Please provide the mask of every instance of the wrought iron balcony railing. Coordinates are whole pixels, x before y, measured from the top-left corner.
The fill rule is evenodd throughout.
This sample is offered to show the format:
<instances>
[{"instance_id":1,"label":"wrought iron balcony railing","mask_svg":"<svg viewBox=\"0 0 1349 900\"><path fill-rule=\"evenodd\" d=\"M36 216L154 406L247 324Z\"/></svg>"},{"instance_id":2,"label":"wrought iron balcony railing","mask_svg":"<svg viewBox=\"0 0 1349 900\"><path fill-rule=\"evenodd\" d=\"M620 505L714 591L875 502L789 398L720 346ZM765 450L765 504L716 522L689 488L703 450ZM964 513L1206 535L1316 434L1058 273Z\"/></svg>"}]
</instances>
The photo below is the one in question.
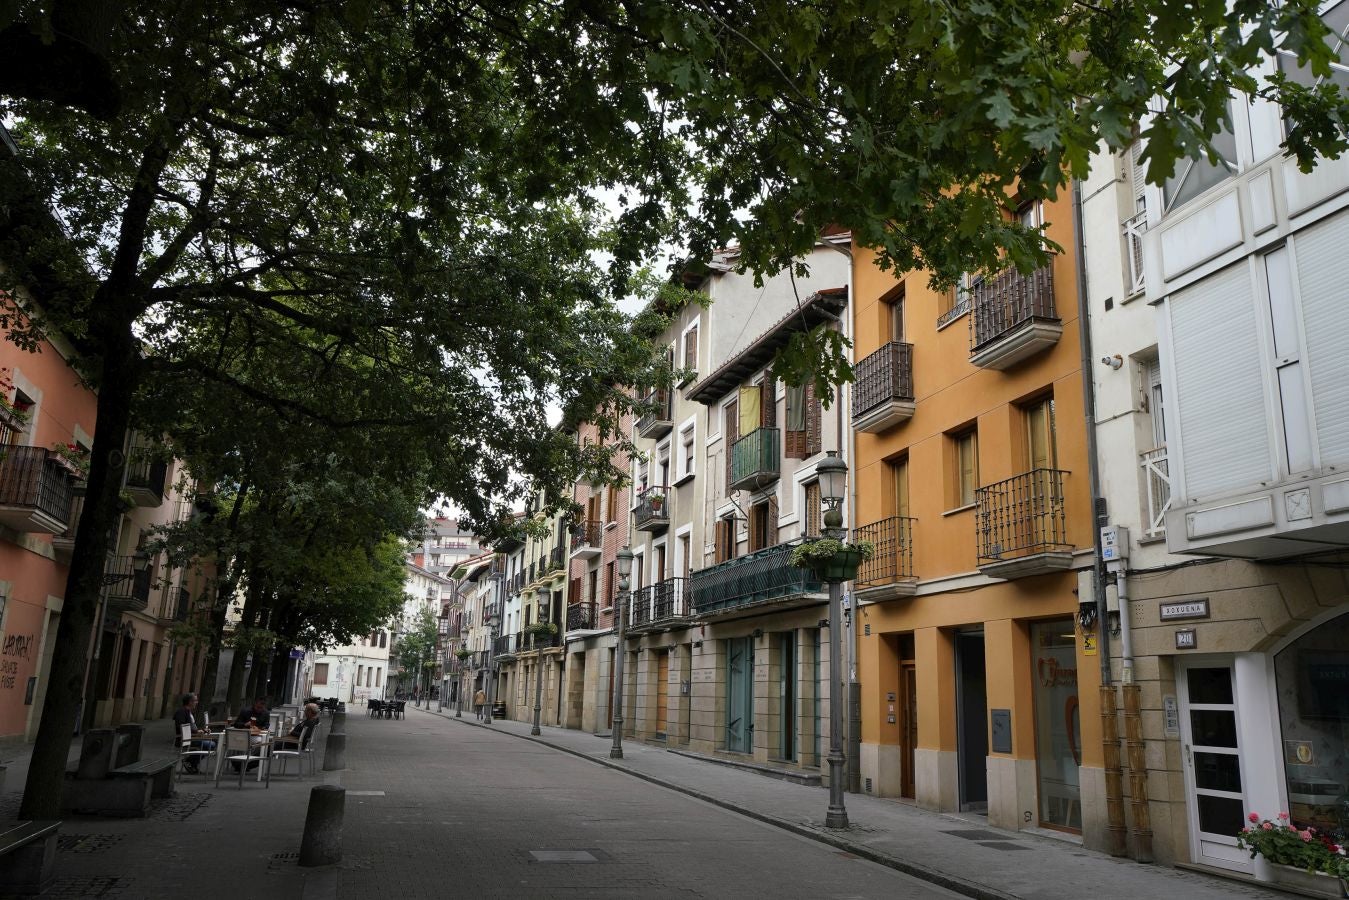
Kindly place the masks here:
<instances>
[{"instance_id":1,"label":"wrought iron balcony railing","mask_svg":"<svg viewBox=\"0 0 1349 900\"><path fill-rule=\"evenodd\" d=\"M548 558L549 570L557 570L565 568L565 552L563 547L559 545L555 547L551 550Z\"/></svg>"},{"instance_id":2,"label":"wrought iron balcony railing","mask_svg":"<svg viewBox=\"0 0 1349 900\"><path fill-rule=\"evenodd\" d=\"M1070 551L1072 546L1067 540L1063 476L1068 473L1061 470L1040 468L976 490L976 511L978 526L978 554L980 564L1001 562L1037 554Z\"/></svg>"},{"instance_id":3,"label":"wrought iron balcony railing","mask_svg":"<svg viewBox=\"0 0 1349 900\"><path fill-rule=\"evenodd\" d=\"M731 447L731 480L730 487L734 489L757 490L777 480L780 474L781 452L780 429L760 427L737 440Z\"/></svg>"},{"instance_id":4,"label":"wrought iron balcony railing","mask_svg":"<svg viewBox=\"0 0 1349 900\"><path fill-rule=\"evenodd\" d=\"M875 545L875 552L871 559L862 562L855 584L860 589L892 584L898 581L914 578L913 565L913 539L915 518L894 516L856 528L856 540L869 541Z\"/></svg>"},{"instance_id":5,"label":"wrought iron balcony railing","mask_svg":"<svg viewBox=\"0 0 1349 900\"><path fill-rule=\"evenodd\" d=\"M149 567L138 569L136 564L143 561L133 556L114 556L109 558L105 566L103 592L111 609L145 611L148 606L152 580L152 573Z\"/></svg>"},{"instance_id":6,"label":"wrought iron balcony railing","mask_svg":"<svg viewBox=\"0 0 1349 900\"><path fill-rule=\"evenodd\" d=\"M85 498L82 493L73 498L69 514L67 527L62 533L53 535L52 540L53 550L59 562L68 563L73 554L79 522L82 515Z\"/></svg>"},{"instance_id":7,"label":"wrought iron balcony railing","mask_svg":"<svg viewBox=\"0 0 1349 900\"><path fill-rule=\"evenodd\" d=\"M603 522L592 520L586 520L572 524L571 550L573 554L596 555L602 550Z\"/></svg>"},{"instance_id":8,"label":"wrought iron balcony railing","mask_svg":"<svg viewBox=\"0 0 1349 900\"><path fill-rule=\"evenodd\" d=\"M912 344L899 342L889 342L857 364L852 399L852 413L855 421L875 413L896 402L912 404L914 398L912 380Z\"/></svg>"},{"instance_id":9,"label":"wrought iron balcony railing","mask_svg":"<svg viewBox=\"0 0 1349 900\"><path fill-rule=\"evenodd\" d=\"M1144 530L1144 538L1155 538L1164 537L1166 533L1166 525L1165 518L1172 506L1172 485L1169 473L1169 465L1166 447L1159 447L1140 454L1140 464L1144 471L1146 482L1146 493L1147 513Z\"/></svg>"},{"instance_id":10,"label":"wrought iron balcony railing","mask_svg":"<svg viewBox=\"0 0 1349 900\"><path fill-rule=\"evenodd\" d=\"M671 397L668 389L663 388L653 391L643 398L643 402L653 408L639 418L636 425L637 436L644 438L656 438L661 437L672 429Z\"/></svg>"},{"instance_id":11,"label":"wrought iron balcony railing","mask_svg":"<svg viewBox=\"0 0 1349 900\"><path fill-rule=\"evenodd\" d=\"M514 655L518 644L518 634L508 634L497 637L493 642L493 655L497 658Z\"/></svg>"},{"instance_id":12,"label":"wrought iron balcony railing","mask_svg":"<svg viewBox=\"0 0 1349 900\"><path fill-rule=\"evenodd\" d=\"M796 540L771 547L694 572L687 579L691 609L694 615L717 613L755 604L822 592L823 585L814 579L811 570L795 568L788 563L793 546L801 542Z\"/></svg>"},{"instance_id":13,"label":"wrought iron balcony railing","mask_svg":"<svg viewBox=\"0 0 1349 900\"><path fill-rule=\"evenodd\" d=\"M0 450L0 523L18 531L57 534L64 533L69 522L73 493L71 477L65 468L58 464L52 451L39 447L9 445Z\"/></svg>"},{"instance_id":14,"label":"wrought iron balcony railing","mask_svg":"<svg viewBox=\"0 0 1349 900\"><path fill-rule=\"evenodd\" d=\"M184 587L180 586L172 590L171 596L173 603L171 613L174 620L182 622L189 618L192 603L190 592Z\"/></svg>"},{"instance_id":15,"label":"wrought iron balcony railing","mask_svg":"<svg viewBox=\"0 0 1349 900\"><path fill-rule=\"evenodd\" d=\"M132 499L141 507L156 507L162 503L168 467L167 463L155 448L144 446L133 446L128 454L125 473L125 486Z\"/></svg>"},{"instance_id":16,"label":"wrought iron balcony railing","mask_svg":"<svg viewBox=\"0 0 1349 900\"><path fill-rule=\"evenodd\" d=\"M570 604L567 608L566 627L567 631L582 630L590 630L598 627L597 604L591 601Z\"/></svg>"},{"instance_id":17,"label":"wrought iron balcony railing","mask_svg":"<svg viewBox=\"0 0 1349 900\"><path fill-rule=\"evenodd\" d=\"M669 526L669 512L670 495L668 486L648 486L638 494L636 506L633 511L633 528L642 531L661 531Z\"/></svg>"},{"instance_id":18,"label":"wrought iron balcony railing","mask_svg":"<svg viewBox=\"0 0 1349 900\"><path fill-rule=\"evenodd\" d=\"M1023 274L1013 268L984 279L970 288L972 311L970 337L970 348L972 354L1000 340L1021 326L1037 321L1059 321L1054 302L1052 267L1047 265L1028 274Z\"/></svg>"},{"instance_id":19,"label":"wrought iron balcony railing","mask_svg":"<svg viewBox=\"0 0 1349 900\"><path fill-rule=\"evenodd\" d=\"M643 587L632 593L629 628L640 629L680 620L688 616L687 595L685 587L686 578L667 579L656 584Z\"/></svg>"}]
</instances>

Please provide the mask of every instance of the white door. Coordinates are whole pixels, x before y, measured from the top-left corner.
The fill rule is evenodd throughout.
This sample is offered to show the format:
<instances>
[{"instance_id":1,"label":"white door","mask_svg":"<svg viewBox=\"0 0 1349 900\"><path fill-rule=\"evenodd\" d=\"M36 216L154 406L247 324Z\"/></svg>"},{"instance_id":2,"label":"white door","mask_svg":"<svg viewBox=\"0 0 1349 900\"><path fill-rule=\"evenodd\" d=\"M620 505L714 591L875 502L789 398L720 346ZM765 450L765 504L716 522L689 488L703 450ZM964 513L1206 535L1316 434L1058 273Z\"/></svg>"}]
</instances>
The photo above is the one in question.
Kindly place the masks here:
<instances>
[{"instance_id":1,"label":"white door","mask_svg":"<svg viewBox=\"0 0 1349 900\"><path fill-rule=\"evenodd\" d=\"M1253 866L1248 854L1236 847L1236 835L1246 824L1247 800L1242 768L1235 680L1232 664L1226 661L1204 662L1188 660L1178 666L1177 685L1181 708L1181 731L1183 761L1185 772L1192 862L1250 873Z\"/></svg>"}]
</instances>

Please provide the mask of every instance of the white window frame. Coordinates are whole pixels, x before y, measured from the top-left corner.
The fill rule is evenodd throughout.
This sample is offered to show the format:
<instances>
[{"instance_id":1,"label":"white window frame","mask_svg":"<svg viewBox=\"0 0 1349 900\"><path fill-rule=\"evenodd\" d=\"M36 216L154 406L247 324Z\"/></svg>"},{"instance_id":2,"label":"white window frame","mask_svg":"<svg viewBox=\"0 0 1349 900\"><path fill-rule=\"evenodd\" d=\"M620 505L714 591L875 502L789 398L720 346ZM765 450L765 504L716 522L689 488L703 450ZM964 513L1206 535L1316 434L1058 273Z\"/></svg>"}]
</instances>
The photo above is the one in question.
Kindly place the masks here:
<instances>
[{"instance_id":1,"label":"white window frame","mask_svg":"<svg viewBox=\"0 0 1349 900\"><path fill-rule=\"evenodd\" d=\"M680 451L677 457L672 457L673 466L671 487L682 484L696 476L697 471L698 445L697 441L696 414L681 422L675 430L675 434L678 438L678 443L672 442L672 451L676 445ZM692 442L688 445L692 451L692 468L686 468L686 460L684 450L685 444L683 439L686 433L691 433Z\"/></svg>"}]
</instances>

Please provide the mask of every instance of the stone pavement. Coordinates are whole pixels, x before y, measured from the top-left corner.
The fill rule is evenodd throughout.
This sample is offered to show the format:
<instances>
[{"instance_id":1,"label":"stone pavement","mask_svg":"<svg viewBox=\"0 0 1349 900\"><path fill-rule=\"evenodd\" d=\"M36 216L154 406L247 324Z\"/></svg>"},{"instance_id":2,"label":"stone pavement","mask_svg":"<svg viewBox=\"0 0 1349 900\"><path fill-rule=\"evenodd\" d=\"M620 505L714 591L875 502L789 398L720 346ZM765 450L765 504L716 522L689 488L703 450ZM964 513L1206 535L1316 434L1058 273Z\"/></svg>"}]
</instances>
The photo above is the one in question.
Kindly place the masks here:
<instances>
[{"instance_id":1,"label":"stone pavement","mask_svg":"<svg viewBox=\"0 0 1349 900\"><path fill-rule=\"evenodd\" d=\"M981 816L937 814L892 800L854 794L845 795L851 827L844 833L823 828L828 792L817 787L799 785L633 741L624 741L624 760L610 760L611 738L574 730L543 726L541 737L529 736L529 723L497 719L489 726L479 723L470 710L456 720L454 711L423 710L408 706L410 720L440 715L460 724L538 742L828 844L971 897L999 900L1018 898L1041 900L1078 900L1085 895L1097 900L1184 897L1188 900L1227 900L1244 897L1269 899L1290 896L1282 891L1187 871L1115 859L1069 841L1026 832L1010 832L991 827Z\"/></svg>"}]
</instances>

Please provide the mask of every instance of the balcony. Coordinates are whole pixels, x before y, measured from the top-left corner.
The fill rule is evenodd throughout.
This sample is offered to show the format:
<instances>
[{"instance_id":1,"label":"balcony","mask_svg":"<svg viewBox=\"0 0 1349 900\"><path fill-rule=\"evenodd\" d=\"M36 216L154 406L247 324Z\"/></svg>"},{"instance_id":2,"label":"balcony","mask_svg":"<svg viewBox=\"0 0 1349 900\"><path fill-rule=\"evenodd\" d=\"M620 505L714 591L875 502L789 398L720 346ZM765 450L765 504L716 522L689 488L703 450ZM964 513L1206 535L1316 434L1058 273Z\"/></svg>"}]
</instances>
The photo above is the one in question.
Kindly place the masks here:
<instances>
[{"instance_id":1,"label":"balcony","mask_svg":"<svg viewBox=\"0 0 1349 900\"><path fill-rule=\"evenodd\" d=\"M179 622L184 622L188 620L192 606L190 592L185 588L180 586L175 588L171 588L168 594L164 617Z\"/></svg>"},{"instance_id":2,"label":"balcony","mask_svg":"<svg viewBox=\"0 0 1349 900\"><path fill-rule=\"evenodd\" d=\"M632 595L630 619L626 631L633 632L652 630L677 623L687 618L688 612L685 578L673 578L638 589Z\"/></svg>"},{"instance_id":3,"label":"balcony","mask_svg":"<svg viewBox=\"0 0 1349 900\"><path fill-rule=\"evenodd\" d=\"M1170 511L1172 504L1172 487L1169 471L1167 451L1164 446L1140 454L1140 465L1144 472L1146 504L1143 539L1163 538L1166 533L1166 514Z\"/></svg>"},{"instance_id":4,"label":"balcony","mask_svg":"<svg viewBox=\"0 0 1349 900\"><path fill-rule=\"evenodd\" d=\"M652 408L637 420L636 427L637 436L643 438L658 439L671 431L673 426L671 408L671 398L668 389L662 388L649 393L642 402Z\"/></svg>"},{"instance_id":5,"label":"balcony","mask_svg":"<svg viewBox=\"0 0 1349 900\"><path fill-rule=\"evenodd\" d=\"M517 651L519 644L519 634L512 634L502 635L496 638L493 643L493 658L497 660L504 658L513 658Z\"/></svg>"},{"instance_id":6,"label":"balcony","mask_svg":"<svg viewBox=\"0 0 1349 900\"><path fill-rule=\"evenodd\" d=\"M52 452L40 447L10 445L4 448L0 457L0 524L20 532L62 534L67 530L71 513L73 494L71 478L66 469L57 463Z\"/></svg>"},{"instance_id":7,"label":"balcony","mask_svg":"<svg viewBox=\"0 0 1349 900\"><path fill-rule=\"evenodd\" d=\"M665 486L650 486L638 493L637 504L633 511L633 526L635 530L657 533L667 530L669 525L669 511L670 495L669 488Z\"/></svg>"},{"instance_id":8,"label":"balcony","mask_svg":"<svg viewBox=\"0 0 1349 900\"><path fill-rule=\"evenodd\" d=\"M692 615L703 617L728 617L749 612L761 612L763 607L771 604L775 608L786 609L814 604L824 598L825 585L813 579L811 571L789 566L789 555L799 540L774 546L694 572L687 578Z\"/></svg>"},{"instance_id":9,"label":"balcony","mask_svg":"<svg viewBox=\"0 0 1349 900\"><path fill-rule=\"evenodd\" d=\"M879 433L912 417L915 408L912 381L912 344L892 341L865 358L856 367L852 403L853 427L860 432Z\"/></svg>"},{"instance_id":10,"label":"balcony","mask_svg":"<svg viewBox=\"0 0 1349 900\"><path fill-rule=\"evenodd\" d=\"M780 475L781 447L779 429L760 427L736 441L731 448L731 478L729 489L734 490L759 490L777 481Z\"/></svg>"},{"instance_id":11,"label":"balcony","mask_svg":"<svg viewBox=\"0 0 1349 900\"><path fill-rule=\"evenodd\" d=\"M599 627L596 602L588 601L567 605L566 628L568 632L574 631L593 630Z\"/></svg>"},{"instance_id":12,"label":"balcony","mask_svg":"<svg viewBox=\"0 0 1349 900\"><path fill-rule=\"evenodd\" d=\"M110 556L104 570L104 585L102 593L110 610L123 611L145 611L148 606L153 573L148 565L139 571L136 566L139 561L135 556Z\"/></svg>"},{"instance_id":13,"label":"balcony","mask_svg":"<svg viewBox=\"0 0 1349 900\"><path fill-rule=\"evenodd\" d=\"M157 507L162 503L168 467L167 462L159 456L155 448L144 446L133 446L128 454L124 486L129 496L138 507L152 508Z\"/></svg>"},{"instance_id":14,"label":"balcony","mask_svg":"<svg viewBox=\"0 0 1349 900\"><path fill-rule=\"evenodd\" d=\"M550 551L548 559L548 572L561 571L565 568L566 559L564 549L561 545L555 547Z\"/></svg>"},{"instance_id":15,"label":"balcony","mask_svg":"<svg viewBox=\"0 0 1349 900\"><path fill-rule=\"evenodd\" d=\"M1067 540L1063 486L1064 471L1041 468L976 490L976 509L978 528L978 569L990 577L1009 579L1066 570L1071 566L1072 544Z\"/></svg>"},{"instance_id":16,"label":"balcony","mask_svg":"<svg viewBox=\"0 0 1349 900\"><path fill-rule=\"evenodd\" d=\"M1062 334L1062 325L1055 308L1051 265L1025 275L1012 268L980 281L970 288L972 311L970 330L970 361L977 367L1004 370L1055 344Z\"/></svg>"},{"instance_id":17,"label":"balcony","mask_svg":"<svg viewBox=\"0 0 1349 900\"><path fill-rule=\"evenodd\" d=\"M571 553L571 559L588 559L600 555L602 547L603 523L599 521L588 520L572 524Z\"/></svg>"},{"instance_id":18,"label":"balcony","mask_svg":"<svg viewBox=\"0 0 1349 900\"><path fill-rule=\"evenodd\" d=\"M913 569L913 538L916 519L894 516L857 528L855 538L859 541L871 541L876 547L872 558L861 563L855 583L855 589L860 600L879 601L914 595L917 582Z\"/></svg>"},{"instance_id":19,"label":"balcony","mask_svg":"<svg viewBox=\"0 0 1349 900\"><path fill-rule=\"evenodd\" d=\"M72 502L68 516L68 523L65 531L52 537L52 545L55 556L58 562L64 565L68 565L73 555L78 527L85 501L83 494L72 497Z\"/></svg>"}]
</instances>

